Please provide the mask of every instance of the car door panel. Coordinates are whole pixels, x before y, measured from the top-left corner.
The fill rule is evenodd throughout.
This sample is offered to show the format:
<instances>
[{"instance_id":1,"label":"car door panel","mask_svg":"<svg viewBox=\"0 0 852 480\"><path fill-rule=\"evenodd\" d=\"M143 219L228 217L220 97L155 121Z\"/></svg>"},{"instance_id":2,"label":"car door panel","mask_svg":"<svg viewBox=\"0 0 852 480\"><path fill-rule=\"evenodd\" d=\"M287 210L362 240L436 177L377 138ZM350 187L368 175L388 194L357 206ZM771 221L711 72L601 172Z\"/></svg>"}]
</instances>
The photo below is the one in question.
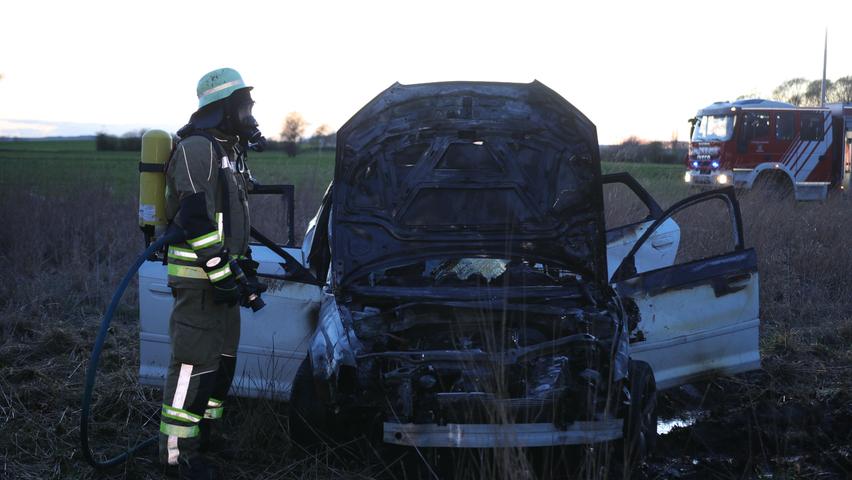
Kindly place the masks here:
<instances>
[{"instance_id":1,"label":"car door panel","mask_svg":"<svg viewBox=\"0 0 852 480\"><path fill-rule=\"evenodd\" d=\"M659 389L669 388L713 372L732 374L759 367L758 340L758 277L754 252L750 249L707 261L692 262L643 273L632 279L618 285L619 293L631 298L638 308L641 320L631 336L636 340L631 346L632 357L649 362L654 370Z\"/></svg>"},{"instance_id":2,"label":"car door panel","mask_svg":"<svg viewBox=\"0 0 852 480\"><path fill-rule=\"evenodd\" d=\"M674 263L679 245L680 233L679 225L672 219L668 219L651 237L651 241L646 243L636 253L636 267L638 272L643 272L665 267ZM614 229L607 232L607 264L610 277L636 242L653 222L653 220Z\"/></svg>"},{"instance_id":3,"label":"car door panel","mask_svg":"<svg viewBox=\"0 0 852 480\"><path fill-rule=\"evenodd\" d=\"M662 213L662 209L650 195L633 177L626 173L603 175L602 184L622 184L629 188L633 193L648 209L648 217L643 221L608 229L606 233L607 243L607 260L608 274L610 278L637 241ZM639 272L657 269L670 265L674 262L678 247L680 236L680 230L676 222L672 219L668 219L652 236L651 242L643 246L636 254L636 267Z\"/></svg>"},{"instance_id":4,"label":"car door panel","mask_svg":"<svg viewBox=\"0 0 852 480\"><path fill-rule=\"evenodd\" d=\"M241 320L241 335L238 349L236 373L231 392L241 396L273 396L288 398L293 378L307 351L309 338L315 329L322 291L318 286L279 280L261 279L269 285L269 290L262 295L267 307L255 312L247 308L240 308ZM139 274L140 316L140 383L159 387L163 385L170 356L168 327L173 301L170 289L167 285L166 267L159 262L148 261L141 267ZM260 263L259 274L283 275L284 271L279 264L282 260L267 248L259 245L252 245L253 258ZM302 250L294 248L285 248L287 252L302 262Z\"/></svg>"},{"instance_id":5,"label":"car door panel","mask_svg":"<svg viewBox=\"0 0 852 480\"><path fill-rule=\"evenodd\" d=\"M636 324L631 333L631 355L635 358L647 361L654 370L658 388L665 389L702 377L718 373L730 374L759 368L759 286L756 255L753 249L743 249L741 226L737 228L735 251L714 257L643 272L625 274L619 270L615 288L625 301L635 304ZM732 208L736 211L734 225L740 226L738 206L733 199ZM651 243L654 237L651 233L638 241ZM662 217L666 218L680 209L676 205ZM643 245L636 245L634 254L642 249ZM720 194L695 196L710 198ZM688 198L682 207L691 206Z\"/></svg>"}]
</instances>

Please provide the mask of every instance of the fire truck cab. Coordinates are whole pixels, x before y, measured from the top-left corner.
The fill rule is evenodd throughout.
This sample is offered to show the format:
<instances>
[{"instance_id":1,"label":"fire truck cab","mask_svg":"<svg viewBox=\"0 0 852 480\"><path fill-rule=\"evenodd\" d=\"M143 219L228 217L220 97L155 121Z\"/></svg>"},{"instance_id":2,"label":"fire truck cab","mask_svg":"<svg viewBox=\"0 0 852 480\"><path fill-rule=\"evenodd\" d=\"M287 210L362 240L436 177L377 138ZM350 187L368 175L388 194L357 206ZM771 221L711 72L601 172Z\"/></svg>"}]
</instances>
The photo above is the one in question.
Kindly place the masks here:
<instances>
[{"instance_id":1,"label":"fire truck cab","mask_svg":"<svg viewBox=\"0 0 852 480\"><path fill-rule=\"evenodd\" d=\"M747 189L759 185L794 194L797 200L821 200L826 198L829 188L849 188L852 158L852 104L832 104L825 107L798 107L788 103L758 99L748 99L731 102L717 102L698 111L696 117L690 120L692 129L684 181L697 186L706 187L732 185Z\"/></svg>"}]
</instances>

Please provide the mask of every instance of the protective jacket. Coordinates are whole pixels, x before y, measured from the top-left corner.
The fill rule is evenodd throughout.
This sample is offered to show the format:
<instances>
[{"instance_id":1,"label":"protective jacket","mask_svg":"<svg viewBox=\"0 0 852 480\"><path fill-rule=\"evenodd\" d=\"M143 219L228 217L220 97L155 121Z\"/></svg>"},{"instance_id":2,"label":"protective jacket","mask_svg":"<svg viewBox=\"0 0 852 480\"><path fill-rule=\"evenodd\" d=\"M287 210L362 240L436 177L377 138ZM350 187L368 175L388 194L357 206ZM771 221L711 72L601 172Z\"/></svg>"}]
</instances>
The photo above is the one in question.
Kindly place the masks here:
<instances>
[{"instance_id":1,"label":"protective jacket","mask_svg":"<svg viewBox=\"0 0 852 480\"><path fill-rule=\"evenodd\" d=\"M182 223L181 209L186 207L185 199L202 192L207 214L202 235L196 234L182 243L169 246L167 258L169 286L177 288L209 288L216 272L205 272L201 267L201 261L218 253L223 246L227 247L232 257L239 258L247 253L250 230L248 194L250 182L239 166L244 164L236 138L215 130L205 131L222 148L217 148L207 136L195 135L189 136L178 143L170 159L166 172L166 213L168 220L187 230ZM228 275L231 271L224 269L220 275Z\"/></svg>"}]
</instances>

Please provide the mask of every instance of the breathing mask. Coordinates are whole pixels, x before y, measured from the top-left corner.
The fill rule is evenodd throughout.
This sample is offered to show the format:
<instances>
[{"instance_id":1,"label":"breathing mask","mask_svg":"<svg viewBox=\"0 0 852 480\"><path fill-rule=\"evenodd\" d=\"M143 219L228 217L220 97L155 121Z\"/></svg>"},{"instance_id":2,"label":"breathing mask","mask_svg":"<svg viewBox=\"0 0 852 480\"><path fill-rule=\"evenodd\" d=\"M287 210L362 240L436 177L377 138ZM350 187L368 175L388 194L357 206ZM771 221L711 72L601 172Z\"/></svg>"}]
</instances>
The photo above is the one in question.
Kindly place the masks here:
<instances>
[{"instance_id":1,"label":"breathing mask","mask_svg":"<svg viewBox=\"0 0 852 480\"><path fill-rule=\"evenodd\" d=\"M259 152L263 151L266 146L266 140L258 128L258 123L252 114L252 109L255 102L251 99L250 89L246 88L235 92L225 100L226 104L225 111L226 109L224 122L227 130L238 135L242 144L249 149Z\"/></svg>"}]
</instances>

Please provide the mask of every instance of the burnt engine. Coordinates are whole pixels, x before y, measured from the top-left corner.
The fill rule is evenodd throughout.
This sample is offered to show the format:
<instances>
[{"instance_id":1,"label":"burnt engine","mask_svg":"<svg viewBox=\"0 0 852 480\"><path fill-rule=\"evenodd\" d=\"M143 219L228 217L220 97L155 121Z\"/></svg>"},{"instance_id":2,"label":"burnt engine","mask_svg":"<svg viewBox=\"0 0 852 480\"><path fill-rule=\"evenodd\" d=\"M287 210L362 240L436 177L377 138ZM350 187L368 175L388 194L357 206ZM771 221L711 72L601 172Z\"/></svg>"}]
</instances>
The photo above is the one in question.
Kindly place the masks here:
<instances>
[{"instance_id":1,"label":"burnt engine","mask_svg":"<svg viewBox=\"0 0 852 480\"><path fill-rule=\"evenodd\" d=\"M549 423L567 425L576 420L593 420L606 407L614 336L618 330L618 317L612 308L568 305L530 303L527 299L522 305L502 304L498 308L478 303L416 303L380 308L368 306L350 310L354 331L365 347L358 357L358 366L350 400L383 412L384 420L402 423Z\"/></svg>"}]
</instances>

